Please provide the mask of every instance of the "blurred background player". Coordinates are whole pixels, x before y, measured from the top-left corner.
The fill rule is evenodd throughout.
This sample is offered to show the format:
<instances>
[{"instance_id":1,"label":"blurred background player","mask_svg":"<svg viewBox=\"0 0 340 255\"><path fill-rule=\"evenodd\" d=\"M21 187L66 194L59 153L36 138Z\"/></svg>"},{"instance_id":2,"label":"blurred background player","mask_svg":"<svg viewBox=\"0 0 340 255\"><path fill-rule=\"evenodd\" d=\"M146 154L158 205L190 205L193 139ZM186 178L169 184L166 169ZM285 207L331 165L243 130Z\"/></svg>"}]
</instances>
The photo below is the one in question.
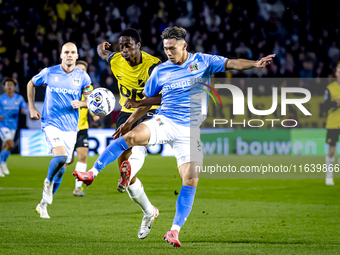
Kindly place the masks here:
<instances>
[{"instance_id":1,"label":"blurred background player","mask_svg":"<svg viewBox=\"0 0 340 255\"><path fill-rule=\"evenodd\" d=\"M127 120L135 110L135 108L128 109L123 105L128 98L139 101L144 97L142 91L154 68L162 62L158 59L140 50L141 44L141 40L140 35L137 30L131 28L122 31L119 38L119 42L120 52L112 52L107 49L112 45L105 41L96 48L99 56L110 64L112 72L117 79L120 93L120 103L122 108L117 118L117 128ZM132 200L139 205L144 213L144 215L140 229L138 233L139 238L144 239L149 234L153 220L158 216L158 209L151 204L144 191L142 183L135 175L140 169L144 163L145 157L147 150L145 146L137 146L124 152L118 159L118 164L121 169L121 176L118 183L118 191L123 192L127 189L129 195ZM141 117L133 127L142 122L151 118L155 111L160 106L153 106L145 115ZM126 176L122 176L129 167L135 174L129 175L129 186L126 185ZM88 174L75 171L74 176Z\"/></svg>"},{"instance_id":2,"label":"blurred background player","mask_svg":"<svg viewBox=\"0 0 340 255\"><path fill-rule=\"evenodd\" d=\"M27 93L30 115L31 118L36 120L41 119L41 128L48 146L48 150L53 153L54 158L50 162L48 169L47 177L44 182L44 187L41 202L37 205L36 210L40 215L41 218L50 218L47 212L47 205L52 203L54 194L58 189L61 183L63 175L66 169L66 163L71 162L77 135L78 127L79 113L78 108L87 107L86 101L80 101L83 93L85 100L92 89L89 75L85 72L75 66L78 55L77 47L72 43L67 43L63 45L60 56L61 60L61 64L46 68L36 75L28 82L27 89ZM46 94L42 114L35 108L35 87L46 84Z\"/></svg>"},{"instance_id":3,"label":"blurred background player","mask_svg":"<svg viewBox=\"0 0 340 255\"><path fill-rule=\"evenodd\" d=\"M25 114L25 110L26 104L23 97L21 95L14 93L17 82L15 79L9 78L5 78L3 81L3 85L5 90L4 94L0 95L0 137L2 141L2 147L0 159L0 177L5 177L5 174L9 175L10 173L7 166L7 160L11 152L14 147L14 139L16 131L18 127L19 114Z\"/></svg>"},{"instance_id":4,"label":"blurred background player","mask_svg":"<svg viewBox=\"0 0 340 255\"><path fill-rule=\"evenodd\" d=\"M82 172L86 172L87 168L87 158L89 149L88 148L88 132L89 126L88 119L87 114L88 116L88 107L84 108L79 108L79 117L77 139L75 146L75 150L77 153L78 159L75 168L75 170ZM75 188L73 192L73 196L85 196L82 186L82 182L75 180ZM85 72L87 72L88 64L86 61L80 60L76 60L76 66ZM99 121L100 117L90 113L94 121ZM81 100L81 101L85 101L83 94ZM73 161L74 157L73 156L70 165Z\"/></svg>"},{"instance_id":5,"label":"blurred background player","mask_svg":"<svg viewBox=\"0 0 340 255\"><path fill-rule=\"evenodd\" d=\"M324 101L323 107L324 111L327 111L327 118L326 122L327 136L326 141L329 145L329 149L328 153L325 158L325 162L327 165L327 170L325 180L325 185L334 185L333 174L335 159L336 143L339 139L340 131L340 62L337 66L335 74L337 80L333 82L328 85L325 91L324 97L325 103ZM340 157L338 160L338 164L340 164Z\"/></svg>"}]
</instances>

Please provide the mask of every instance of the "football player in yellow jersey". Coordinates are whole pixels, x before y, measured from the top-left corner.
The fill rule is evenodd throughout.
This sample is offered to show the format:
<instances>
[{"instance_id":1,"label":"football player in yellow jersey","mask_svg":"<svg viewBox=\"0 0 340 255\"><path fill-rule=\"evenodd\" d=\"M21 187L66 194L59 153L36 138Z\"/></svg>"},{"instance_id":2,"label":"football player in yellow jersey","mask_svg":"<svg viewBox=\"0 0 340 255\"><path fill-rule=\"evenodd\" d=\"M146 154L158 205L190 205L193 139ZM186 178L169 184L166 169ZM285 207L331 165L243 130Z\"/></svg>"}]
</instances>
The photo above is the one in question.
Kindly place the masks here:
<instances>
[{"instance_id":1,"label":"football player in yellow jersey","mask_svg":"<svg viewBox=\"0 0 340 255\"><path fill-rule=\"evenodd\" d=\"M338 63L335 74L338 80L331 83L327 86L324 97L325 101L323 105L324 110L328 113L326 124L327 134L327 140L326 140L329 145L329 151L326 156L325 161L327 165L326 179L325 180L326 185L334 185L333 174L335 159L336 142L339 140L340 130L340 63ZM340 164L340 157L337 163Z\"/></svg>"},{"instance_id":2,"label":"football player in yellow jersey","mask_svg":"<svg viewBox=\"0 0 340 255\"><path fill-rule=\"evenodd\" d=\"M88 148L88 129L89 127L87 115L88 113L88 108L79 108L79 115L78 128L79 130L77 134L77 140L75 145L75 149L78 155L78 160L76 164L75 170L83 172L86 172L87 168L87 157L89 149ZM82 182L76 180L75 188L73 192L73 196L81 196L81 197L85 195L82 188ZM86 72L87 72L88 63L81 60L76 60L76 66ZM91 114L94 121L100 120L98 116ZM81 101L85 100L83 95ZM70 165L73 161L73 157L70 163Z\"/></svg>"},{"instance_id":3,"label":"football player in yellow jersey","mask_svg":"<svg viewBox=\"0 0 340 255\"><path fill-rule=\"evenodd\" d=\"M122 31L119 38L119 42L120 52L112 52L107 49L111 46L108 42L104 42L97 47L97 51L100 57L109 63L112 71L117 80L120 93L120 102L122 109L117 118L117 128L125 122L135 110L135 108L128 109L123 105L127 99L131 99L139 101L145 96L142 93L146 82L149 78L154 68L162 62L158 59L140 50L141 44L141 39L137 30L131 28ZM120 168L121 176L117 186L118 191L123 192L127 189L128 194L133 201L138 204L144 213L142 223L137 236L141 239L146 238L150 231L152 223L159 213L157 208L151 204L144 191L143 186L136 174L143 165L147 150L145 146L136 146L125 152L119 157L118 162ZM151 118L158 106L153 106L147 114L140 118L132 128L142 122ZM131 168L130 183L128 187L125 183L121 183L121 180L128 178L123 176L127 168ZM155 102L160 102L159 98L155 97Z\"/></svg>"}]
</instances>

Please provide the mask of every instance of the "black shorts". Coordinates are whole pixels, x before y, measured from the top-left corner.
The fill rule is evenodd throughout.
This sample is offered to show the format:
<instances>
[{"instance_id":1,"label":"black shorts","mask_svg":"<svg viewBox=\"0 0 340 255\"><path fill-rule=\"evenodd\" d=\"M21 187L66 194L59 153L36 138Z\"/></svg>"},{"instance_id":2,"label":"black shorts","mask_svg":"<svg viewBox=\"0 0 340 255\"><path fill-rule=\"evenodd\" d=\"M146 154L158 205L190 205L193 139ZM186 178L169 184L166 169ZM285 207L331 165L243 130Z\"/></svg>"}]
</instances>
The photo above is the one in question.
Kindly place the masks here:
<instances>
[{"instance_id":1,"label":"black shorts","mask_svg":"<svg viewBox=\"0 0 340 255\"><path fill-rule=\"evenodd\" d=\"M77 134L77 140L75 145L75 149L79 147L84 147L88 148L88 129L83 129L85 130L79 130Z\"/></svg>"},{"instance_id":2,"label":"black shorts","mask_svg":"<svg viewBox=\"0 0 340 255\"><path fill-rule=\"evenodd\" d=\"M117 128L121 125L126 122L126 120L130 117L132 113L123 112L121 111L118 116L116 122L116 128ZM151 119L154 114L155 114L156 110L154 109L155 110L150 110L136 122L133 125L131 129L132 129L139 124L146 120Z\"/></svg>"},{"instance_id":3,"label":"black shorts","mask_svg":"<svg viewBox=\"0 0 340 255\"><path fill-rule=\"evenodd\" d=\"M326 142L331 146L335 146L336 142L339 140L340 130L340 129L328 129L327 132L327 138Z\"/></svg>"}]
</instances>

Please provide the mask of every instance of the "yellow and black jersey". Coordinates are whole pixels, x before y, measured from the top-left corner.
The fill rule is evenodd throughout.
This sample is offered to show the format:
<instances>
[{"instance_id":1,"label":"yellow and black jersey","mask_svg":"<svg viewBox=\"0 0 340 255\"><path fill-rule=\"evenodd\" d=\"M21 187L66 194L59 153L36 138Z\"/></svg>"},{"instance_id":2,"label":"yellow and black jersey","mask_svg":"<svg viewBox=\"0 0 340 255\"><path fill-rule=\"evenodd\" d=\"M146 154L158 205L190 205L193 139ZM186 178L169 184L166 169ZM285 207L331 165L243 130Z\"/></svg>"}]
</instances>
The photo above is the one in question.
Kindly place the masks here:
<instances>
[{"instance_id":1,"label":"yellow and black jersey","mask_svg":"<svg viewBox=\"0 0 340 255\"><path fill-rule=\"evenodd\" d=\"M122 57L120 52L114 52L109 55L108 60L112 71L118 82L118 86L120 93L120 100L119 102L122 107L121 111L131 113L135 111L135 108L127 109L123 106L128 97L137 101L140 101L144 96L142 92L146 83L150 76L154 68L162 62L159 59L141 51L141 63L135 66L130 66L126 60ZM156 109L160 106L152 106L151 110L152 109Z\"/></svg>"},{"instance_id":2,"label":"yellow and black jersey","mask_svg":"<svg viewBox=\"0 0 340 255\"><path fill-rule=\"evenodd\" d=\"M88 108L79 108L79 114L78 129L81 130L88 129L89 127L87 115L88 113ZM93 87L91 84L90 86L90 91L94 90L93 89ZM82 96L81 101L85 101L85 99L83 95Z\"/></svg>"},{"instance_id":3,"label":"yellow and black jersey","mask_svg":"<svg viewBox=\"0 0 340 255\"><path fill-rule=\"evenodd\" d=\"M325 92L324 99L325 101L323 105L324 110L328 113L326 124L326 128L329 129L340 129L340 104L335 102L335 99L340 99L340 86L336 80L328 85L326 90Z\"/></svg>"}]
</instances>

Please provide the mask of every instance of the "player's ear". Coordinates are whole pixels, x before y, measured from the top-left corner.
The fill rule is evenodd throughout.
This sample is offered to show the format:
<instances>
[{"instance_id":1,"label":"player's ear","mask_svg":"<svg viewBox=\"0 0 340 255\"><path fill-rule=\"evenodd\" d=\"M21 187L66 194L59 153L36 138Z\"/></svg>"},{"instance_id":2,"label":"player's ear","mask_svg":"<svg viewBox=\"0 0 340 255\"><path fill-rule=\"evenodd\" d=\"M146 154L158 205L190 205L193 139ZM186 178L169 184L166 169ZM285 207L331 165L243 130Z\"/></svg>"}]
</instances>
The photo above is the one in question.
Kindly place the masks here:
<instances>
[{"instance_id":1,"label":"player's ear","mask_svg":"<svg viewBox=\"0 0 340 255\"><path fill-rule=\"evenodd\" d=\"M183 46L183 50L186 50L188 45L186 42L185 42Z\"/></svg>"},{"instance_id":2,"label":"player's ear","mask_svg":"<svg viewBox=\"0 0 340 255\"><path fill-rule=\"evenodd\" d=\"M138 49L142 48L141 47L141 43L139 41L137 44Z\"/></svg>"}]
</instances>

